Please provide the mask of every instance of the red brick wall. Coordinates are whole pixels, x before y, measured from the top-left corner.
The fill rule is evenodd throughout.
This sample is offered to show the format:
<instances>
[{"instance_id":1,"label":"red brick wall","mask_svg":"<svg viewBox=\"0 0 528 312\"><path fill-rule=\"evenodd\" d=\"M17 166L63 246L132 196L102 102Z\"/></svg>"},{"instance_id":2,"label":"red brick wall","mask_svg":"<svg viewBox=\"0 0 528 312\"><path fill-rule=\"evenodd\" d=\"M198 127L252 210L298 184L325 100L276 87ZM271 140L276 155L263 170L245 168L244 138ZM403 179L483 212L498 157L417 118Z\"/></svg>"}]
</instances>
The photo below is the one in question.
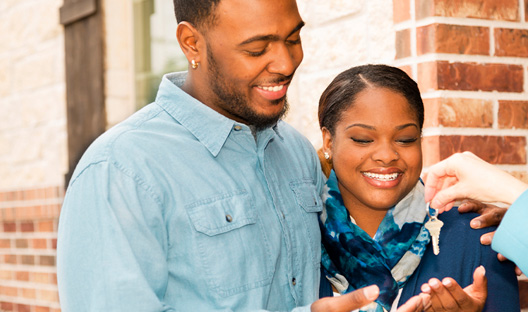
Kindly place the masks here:
<instances>
[{"instance_id":1,"label":"red brick wall","mask_svg":"<svg viewBox=\"0 0 528 312\"><path fill-rule=\"evenodd\" d=\"M491 162L502 165L509 171L526 180L528 124L528 41L528 0L473 0L469 1L435 0L394 0L394 19L396 27L396 51L397 64L412 75L418 82L425 101L426 113L424 149L425 165L430 165L456 152L468 150Z\"/></svg>"},{"instance_id":2,"label":"red brick wall","mask_svg":"<svg viewBox=\"0 0 528 312\"><path fill-rule=\"evenodd\" d=\"M58 300L56 270L55 266L56 262L57 228L59 212L64 194L62 187L45 187L47 188L30 189L4 192L0 192L0 311L33 312L56 312L60 311Z\"/></svg>"},{"instance_id":3,"label":"red brick wall","mask_svg":"<svg viewBox=\"0 0 528 312\"><path fill-rule=\"evenodd\" d=\"M527 146L528 128L528 0L393 0L396 35L396 64L413 76L418 83L423 96L426 113L424 136L424 165L428 166L456 152L471 151L489 162L496 164L528 183ZM521 276L521 305L528 309L528 281Z\"/></svg>"}]
</instances>

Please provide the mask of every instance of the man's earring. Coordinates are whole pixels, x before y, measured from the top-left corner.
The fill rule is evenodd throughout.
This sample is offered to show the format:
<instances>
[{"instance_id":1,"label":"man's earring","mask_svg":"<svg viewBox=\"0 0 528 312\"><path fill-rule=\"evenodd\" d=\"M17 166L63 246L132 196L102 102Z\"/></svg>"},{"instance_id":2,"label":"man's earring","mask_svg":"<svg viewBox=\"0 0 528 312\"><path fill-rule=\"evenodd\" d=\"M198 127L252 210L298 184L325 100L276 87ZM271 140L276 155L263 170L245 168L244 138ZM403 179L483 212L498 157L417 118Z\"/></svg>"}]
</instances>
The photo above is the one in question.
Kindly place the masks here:
<instances>
[{"instance_id":1,"label":"man's earring","mask_svg":"<svg viewBox=\"0 0 528 312\"><path fill-rule=\"evenodd\" d=\"M327 161L330 157L330 154L329 156L328 152L324 152L324 157Z\"/></svg>"},{"instance_id":2,"label":"man's earring","mask_svg":"<svg viewBox=\"0 0 528 312\"><path fill-rule=\"evenodd\" d=\"M191 65L192 69L196 69L198 68L198 64L200 63L197 63L194 59L191 61Z\"/></svg>"}]
</instances>

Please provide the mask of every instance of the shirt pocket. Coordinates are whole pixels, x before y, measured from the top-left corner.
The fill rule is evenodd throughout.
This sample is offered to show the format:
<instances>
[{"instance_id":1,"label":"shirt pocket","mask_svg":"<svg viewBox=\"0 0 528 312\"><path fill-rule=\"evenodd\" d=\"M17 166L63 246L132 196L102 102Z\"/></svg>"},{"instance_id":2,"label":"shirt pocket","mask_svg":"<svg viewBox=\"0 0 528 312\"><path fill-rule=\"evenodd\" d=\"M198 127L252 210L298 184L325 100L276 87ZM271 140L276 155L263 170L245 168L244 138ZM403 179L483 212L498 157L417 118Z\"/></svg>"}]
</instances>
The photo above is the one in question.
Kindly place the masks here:
<instances>
[{"instance_id":1,"label":"shirt pocket","mask_svg":"<svg viewBox=\"0 0 528 312\"><path fill-rule=\"evenodd\" d=\"M295 196L296 202L300 208L301 219L303 223L302 226L305 232L305 240L307 237L310 247L309 249L312 253L313 263L315 267L320 267L321 251L321 236L318 221L318 215L322 210L322 200L314 184L313 180L306 179L290 182L290 187Z\"/></svg>"},{"instance_id":2,"label":"shirt pocket","mask_svg":"<svg viewBox=\"0 0 528 312\"><path fill-rule=\"evenodd\" d=\"M230 193L223 194L194 203L186 207L187 213L194 229L193 237L194 253L197 265L201 266L201 274L196 278L204 278L208 287L219 296L224 297L229 296L255 288L270 285L273 276L272 259L267 236L255 206L246 190L241 190Z\"/></svg>"}]
</instances>

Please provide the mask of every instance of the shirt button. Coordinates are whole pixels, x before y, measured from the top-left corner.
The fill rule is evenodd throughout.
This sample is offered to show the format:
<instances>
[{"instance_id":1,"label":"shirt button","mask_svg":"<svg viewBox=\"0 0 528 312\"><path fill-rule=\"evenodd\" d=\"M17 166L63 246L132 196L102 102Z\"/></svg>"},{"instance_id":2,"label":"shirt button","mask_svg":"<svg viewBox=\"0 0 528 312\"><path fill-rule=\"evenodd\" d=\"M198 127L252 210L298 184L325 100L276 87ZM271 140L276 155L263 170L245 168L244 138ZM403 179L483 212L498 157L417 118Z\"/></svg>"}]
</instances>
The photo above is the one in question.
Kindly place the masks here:
<instances>
[{"instance_id":1,"label":"shirt button","mask_svg":"<svg viewBox=\"0 0 528 312\"><path fill-rule=\"evenodd\" d=\"M296 283L296 279L294 278L292 278L292 283L295 287Z\"/></svg>"},{"instance_id":2,"label":"shirt button","mask_svg":"<svg viewBox=\"0 0 528 312\"><path fill-rule=\"evenodd\" d=\"M240 125L235 125L234 128L235 131L239 131L243 129L242 128Z\"/></svg>"},{"instance_id":3,"label":"shirt button","mask_svg":"<svg viewBox=\"0 0 528 312\"><path fill-rule=\"evenodd\" d=\"M228 222L232 222L233 219L231 215L226 215L226 221Z\"/></svg>"}]
</instances>

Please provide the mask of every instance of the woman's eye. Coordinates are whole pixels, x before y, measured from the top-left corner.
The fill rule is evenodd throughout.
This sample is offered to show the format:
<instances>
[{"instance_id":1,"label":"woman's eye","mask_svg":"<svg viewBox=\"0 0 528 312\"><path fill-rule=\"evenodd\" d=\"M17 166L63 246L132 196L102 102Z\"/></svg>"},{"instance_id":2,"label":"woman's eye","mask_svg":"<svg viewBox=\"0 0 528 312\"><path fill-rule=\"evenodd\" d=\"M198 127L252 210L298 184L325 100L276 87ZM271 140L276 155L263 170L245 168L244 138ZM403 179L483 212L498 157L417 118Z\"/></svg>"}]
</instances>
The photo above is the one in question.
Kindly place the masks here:
<instances>
[{"instance_id":1,"label":"woman's eye","mask_svg":"<svg viewBox=\"0 0 528 312\"><path fill-rule=\"evenodd\" d=\"M416 142L418 138L416 137L412 138L406 138L397 140L397 142L405 144L410 144Z\"/></svg>"},{"instance_id":2,"label":"woman's eye","mask_svg":"<svg viewBox=\"0 0 528 312\"><path fill-rule=\"evenodd\" d=\"M354 138L350 138L355 142L361 144L367 144L373 142L373 140L366 139Z\"/></svg>"}]
</instances>

